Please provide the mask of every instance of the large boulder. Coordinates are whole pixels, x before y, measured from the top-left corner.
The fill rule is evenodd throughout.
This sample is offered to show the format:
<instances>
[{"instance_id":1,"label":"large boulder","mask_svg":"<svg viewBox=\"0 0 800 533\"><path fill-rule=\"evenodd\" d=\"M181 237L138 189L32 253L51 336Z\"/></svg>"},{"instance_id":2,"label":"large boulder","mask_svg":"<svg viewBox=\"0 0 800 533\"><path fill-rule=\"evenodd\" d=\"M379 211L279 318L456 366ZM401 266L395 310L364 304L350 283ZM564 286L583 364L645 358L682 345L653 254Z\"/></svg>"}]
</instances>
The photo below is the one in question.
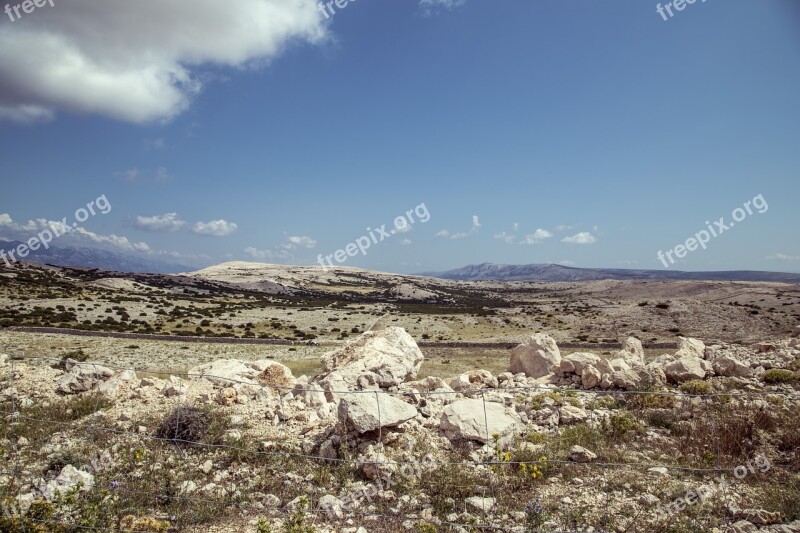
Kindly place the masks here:
<instances>
[{"instance_id":1,"label":"large boulder","mask_svg":"<svg viewBox=\"0 0 800 533\"><path fill-rule=\"evenodd\" d=\"M57 392L68 394L75 394L92 390L113 376L115 372L112 369L96 364L79 363L73 360L67 360L66 365L67 372L61 378L57 386Z\"/></svg>"},{"instance_id":2,"label":"large boulder","mask_svg":"<svg viewBox=\"0 0 800 533\"><path fill-rule=\"evenodd\" d=\"M527 377L541 378L555 371L562 361L560 351L554 339L545 333L535 333L528 342L517 346L512 351L510 366L508 370L513 374L524 373Z\"/></svg>"},{"instance_id":3,"label":"large boulder","mask_svg":"<svg viewBox=\"0 0 800 533\"><path fill-rule=\"evenodd\" d=\"M748 378L753 377L754 373L751 367L731 355L722 355L714 360L712 364L715 373L721 376L728 377L733 377Z\"/></svg>"},{"instance_id":4,"label":"large boulder","mask_svg":"<svg viewBox=\"0 0 800 533\"><path fill-rule=\"evenodd\" d=\"M675 354L675 358L692 357L696 357L702 359L704 358L705 350L705 345L702 341L697 339L680 337L679 348Z\"/></svg>"},{"instance_id":5,"label":"large boulder","mask_svg":"<svg viewBox=\"0 0 800 533\"><path fill-rule=\"evenodd\" d=\"M601 357L592 353L584 352L576 352L568 355L564 356L561 362L554 370L554 372L567 374L572 373L582 376L584 368L589 365L595 365L601 361Z\"/></svg>"},{"instance_id":6,"label":"large boulder","mask_svg":"<svg viewBox=\"0 0 800 533\"><path fill-rule=\"evenodd\" d=\"M515 411L495 402L484 401L480 399L462 399L447 406L442 413L440 421L440 428L449 440L469 440L487 443L496 433L502 442L506 442L512 435L518 431L521 421L520 417Z\"/></svg>"},{"instance_id":7,"label":"large boulder","mask_svg":"<svg viewBox=\"0 0 800 533\"><path fill-rule=\"evenodd\" d=\"M697 380L701 380L705 378L707 373L700 360L695 357L687 356L678 359L667 365L664 369L665 377L671 382L677 384L681 384L688 381Z\"/></svg>"},{"instance_id":8,"label":"large boulder","mask_svg":"<svg viewBox=\"0 0 800 533\"><path fill-rule=\"evenodd\" d=\"M87 491L93 487L95 482L95 478L91 473L78 469L71 465L66 465L55 479L39 485L38 489L41 494L46 500L51 501L55 499L59 494L64 495L69 491L79 486L81 491Z\"/></svg>"},{"instance_id":9,"label":"large boulder","mask_svg":"<svg viewBox=\"0 0 800 533\"><path fill-rule=\"evenodd\" d=\"M338 413L340 422L347 427L351 427L360 433L364 433L376 430L380 428L396 426L417 416L418 412L416 408L389 394L364 392L362 393L352 393L344 395L339 404Z\"/></svg>"},{"instance_id":10,"label":"large boulder","mask_svg":"<svg viewBox=\"0 0 800 533\"><path fill-rule=\"evenodd\" d=\"M617 354L617 358L621 358L634 364L637 363L644 364L645 360L645 353L641 341L634 337L628 337L624 343L622 349Z\"/></svg>"},{"instance_id":11,"label":"large boulder","mask_svg":"<svg viewBox=\"0 0 800 533\"><path fill-rule=\"evenodd\" d=\"M346 390L361 390L373 388L390 388L415 378L422 364L424 357L413 338L401 327L389 327L379 331L369 331L337 350L322 356L323 373L314 380L322 385L327 391Z\"/></svg>"},{"instance_id":12,"label":"large boulder","mask_svg":"<svg viewBox=\"0 0 800 533\"><path fill-rule=\"evenodd\" d=\"M208 381L218 388L233 387L244 384L251 385L265 385L285 389L290 389L296 381L292 374L290 369L272 360L245 361L230 359L222 359L194 367L188 371L191 377Z\"/></svg>"}]
</instances>

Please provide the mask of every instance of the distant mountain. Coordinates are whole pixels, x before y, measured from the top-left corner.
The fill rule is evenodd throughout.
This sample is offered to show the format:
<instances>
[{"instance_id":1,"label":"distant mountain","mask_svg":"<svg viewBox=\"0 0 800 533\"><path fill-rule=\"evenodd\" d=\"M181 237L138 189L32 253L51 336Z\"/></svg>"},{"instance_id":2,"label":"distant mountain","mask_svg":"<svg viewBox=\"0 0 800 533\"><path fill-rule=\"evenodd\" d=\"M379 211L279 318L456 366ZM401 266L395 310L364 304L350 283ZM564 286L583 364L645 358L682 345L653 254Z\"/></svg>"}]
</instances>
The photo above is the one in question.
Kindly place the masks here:
<instances>
[{"instance_id":1,"label":"distant mountain","mask_svg":"<svg viewBox=\"0 0 800 533\"><path fill-rule=\"evenodd\" d=\"M39 263L59 266L95 268L103 270L122 272L167 274L190 271L192 267L153 260L92 248L76 247L59 247L51 246L46 250L42 248L35 251L31 251L24 260ZM24 243L16 241L0 241L0 250L9 251ZM0 258L0 266L6 265Z\"/></svg>"},{"instance_id":2,"label":"distant mountain","mask_svg":"<svg viewBox=\"0 0 800 533\"><path fill-rule=\"evenodd\" d=\"M707 281L746 281L755 282L759 281L774 282L800 283L800 274L758 271L737 271L693 272L665 270L613 269L578 268L554 264L506 265L485 263L477 265L472 265L444 272L427 272L420 275L450 280L471 281L488 280L509 281L550 282L567 282L601 280L684 280Z\"/></svg>"}]
</instances>

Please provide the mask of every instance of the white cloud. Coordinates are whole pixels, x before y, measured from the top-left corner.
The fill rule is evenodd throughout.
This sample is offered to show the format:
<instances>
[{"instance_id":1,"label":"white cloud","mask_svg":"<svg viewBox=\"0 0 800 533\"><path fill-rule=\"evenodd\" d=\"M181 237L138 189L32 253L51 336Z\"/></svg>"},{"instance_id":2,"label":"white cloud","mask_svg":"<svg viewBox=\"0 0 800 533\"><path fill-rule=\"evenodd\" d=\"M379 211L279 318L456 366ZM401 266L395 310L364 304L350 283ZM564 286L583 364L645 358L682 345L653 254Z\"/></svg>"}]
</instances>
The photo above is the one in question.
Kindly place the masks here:
<instances>
[{"instance_id":1,"label":"white cloud","mask_svg":"<svg viewBox=\"0 0 800 533\"><path fill-rule=\"evenodd\" d=\"M401 245L406 246L411 245L413 241L410 239L406 239L408 238L401 240Z\"/></svg>"},{"instance_id":2,"label":"white cloud","mask_svg":"<svg viewBox=\"0 0 800 533\"><path fill-rule=\"evenodd\" d=\"M552 233L546 230L539 228L532 234L526 236L519 244L530 245L538 244L542 242L546 239L554 237Z\"/></svg>"},{"instance_id":3,"label":"white cloud","mask_svg":"<svg viewBox=\"0 0 800 533\"><path fill-rule=\"evenodd\" d=\"M454 239L463 239L475 235L482 226L477 215L472 215L472 222L470 231L466 232L462 232L452 233L448 230L444 229L436 233L433 237L438 237Z\"/></svg>"},{"instance_id":4,"label":"white cloud","mask_svg":"<svg viewBox=\"0 0 800 533\"><path fill-rule=\"evenodd\" d=\"M136 220L133 225L138 229L145 231L158 232L171 232L179 230L186 225L185 221L180 219L177 213L167 213L162 215L148 216L137 216Z\"/></svg>"},{"instance_id":5,"label":"white cloud","mask_svg":"<svg viewBox=\"0 0 800 533\"><path fill-rule=\"evenodd\" d=\"M114 173L115 176L120 177L124 180L129 183L134 183L138 181L141 176L141 173L138 168L134 168L123 171L119 171Z\"/></svg>"},{"instance_id":6,"label":"white cloud","mask_svg":"<svg viewBox=\"0 0 800 533\"><path fill-rule=\"evenodd\" d=\"M166 141L164 137L159 138L151 139L143 139L143 146L146 151L155 150L163 150L166 146Z\"/></svg>"},{"instance_id":7,"label":"white cloud","mask_svg":"<svg viewBox=\"0 0 800 533\"><path fill-rule=\"evenodd\" d=\"M502 240L508 244L512 244L515 239L515 235L507 233L505 231L495 235L494 236L495 239Z\"/></svg>"},{"instance_id":8,"label":"white cloud","mask_svg":"<svg viewBox=\"0 0 800 533\"><path fill-rule=\"evenodd\" d=\"M777 253L774 255L765 257L767 260L784 262L791 261L795 261L800 260L800 257L792 256L785 254L781 253Z\"/></svg>"},{"instance_id":9,"label":"white cloud","mask_svg":"<svg viewBox=\"0 0 800 533\"><path fill-rule=\"evenodd\" d=\"M253 247L248 247L243 250L246 254L255 259L262 260L288 260L293 259L292 254L284 250L260 249Z\"/></svg>"},{"instance_id":10,"label":"white cloud","mask_svg":"<svg viewBox=\"0 0 800 533\"><path fill-rule=\"evenodd\" d=\"M463 6L466 2L466 0L420 0L420 5L426 15L431 15L435 10L444 9L451 10Z\"/></svg>"},{"instance_id":11,"label":"white cloud","mask_svg":"<svg viewBox=\"0 0 800 533\"><path fill-rule=\"evenodd\" d=\"M590 244L597 242L597 238L588 232L581 232L572 236L563 238L561 242L572 244L579 244L583 245Z\"/></svg>"},{"instance_id":12,"label":"white cloud","mask_svg":"<svg viewBox=\"0 0 800 533\"><path fill-rule=\"evenodd\" d=\"M197 222L193 227L192 231L199 235L218 237L228 236L234 233L238 228L237 224L220 219L221 220L214 220L206 223L204 222Z\"/></svg>"},{"instance_id":13,"label":"white cloud","mask_svg":"<svg viewBox=\"0 0 800 533\"><path fill-rule=\"evenodd\" d=\"M558 261L556 264L564 266L569 266L571 267L576 265L577 264L573 261L569 260L560 260L562 261Z\"/></svg>"},{"instance_id":14,"label":"white cloud","mask_svg":"<svg viewBox=\"0 0 800 533\"><path fill-rule=\"evenodd\" d=\"M317 241L312 238L308 236L290 236L288 240L290 245L297 247L301 247L311 249L317 245Z\"/></svg>"},{"instance_id":15,"label":"white cloud","mask_svg":"<svg viewBox=\"0 0 800 533\"><path fill-rule=\"evenodd\" d=\"M621 260L617 262L617 263L621 265L633 265L638 264L638 261L636 260Z\"/></svg>"},{"instance_id":16,"label":"white cloud","mask_svg":"<svg viewBox=\"0 0 800 533\"><path fill-rule=\"evenodd\" d=\"M515 232L519 230L520 224L518 223L513 223L512 227Z\"/></svg>"},{"instance_id":17,"label":"white cloud","mask_svg":"<svg viewBox=\"0 0 800 533\"><path fill-rule=\"evenodd\" d=\"M90 244L105 248L111 248L127 252L136 252L149 253L153 251L146 242L133 242L126 237L113 234L104 235L96 233L79 226L72 226L64 227L61 222L48 220L44 218L29 220L22 224L14 222L10 215L3 212L0 216L0 237L11 240L26 241L40 232L48 230L53 234L52 227L57 227L60 231L69 230L52 243L57 246Z\"/></svg>"},{"instance_id":18,"label":"white cloud","mask_svg":"<svg viewBox=\"0 0 800 533\"><path fill-rule=\"evenodd\" d=\"M167 172L166 168L162 167L158 167L155 173L155 181L158 183L165 183L173 181L175 177Z\"/></svg>"},{"instance_id":19,"label":"white cloud","mask_svg":"<svg viewBox=\"0 0 800 533\"><path fill-rule=\"evenodd\" d=\"M555 230L559 232L568 231L566 230L572 229L572 226L562 224L555 227Z\"/></svg>"},{"instance_id":20,"label":"white cloud","mask_svg":"<svg viewBox=\"0 0 800 533\"><path fill-rule=\"evenodd\" d=\"M202 68L227 67L243 68L261 65L277 57L286 46L294 42L320 43L327 35L324 17L313 0L238 0L235 6L215 0L196 0L189 5L183 0L143 0L120 2L98 2L94 0L70 0L69 5L39 10L16 24L4 24L0 37L0 119L29 122L51 119L57 110L86 114L97 114L135 123L168 120L187 109L208 78Z\"/></svg>"}]
</instances>

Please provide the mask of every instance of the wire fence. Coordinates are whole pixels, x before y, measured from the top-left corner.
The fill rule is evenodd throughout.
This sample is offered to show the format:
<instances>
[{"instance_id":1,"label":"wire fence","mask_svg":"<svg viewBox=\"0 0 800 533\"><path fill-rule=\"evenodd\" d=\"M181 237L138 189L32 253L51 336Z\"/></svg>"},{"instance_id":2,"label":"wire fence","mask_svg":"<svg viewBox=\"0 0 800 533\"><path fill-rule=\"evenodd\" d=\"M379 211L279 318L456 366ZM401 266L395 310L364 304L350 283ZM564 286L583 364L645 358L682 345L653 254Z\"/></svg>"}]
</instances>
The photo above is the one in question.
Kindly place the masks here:
<instances>
[{"instance_id":1,"label":"wire fence","mask_svg":"<svg viewBox=\"0 0 800 533\"><path fill-rule=\"evenodd\" d=\"M69 360L68 369L91 369L87 380L101 382L112 371L182 379L175 397L138 395L154 412L176 412L174 433L165 436L152 429L155 424L144 412L138 421L128 414L124 425L104 415L115 406L89 382L87 392L69 397L85 399L80 413L52 409L61 400L30 385L25 377L47 367L65 368L63 357L13 356L3 368L2 434L5 465L0 474L4 516L21 531L52 530L150 531L136 521L150 517L171 530L204 531L208 523L227 515L238 524L227 530L269 531L265 522L252 524L253 520L282 518L286 532L313 528L363 526L369 530L404 531L409 529L531 531L582 531L577 519L543 511L538 503L552 485L568 495L599 493L603 499L602 514L593 520L593 531L619 530L614 513L622 508L631 513L629 489L619 490L618 481L637 482L661 468L688 482L699 482L714 474L734 474L757 453L770 454L770 485L797 482L798 452L760 443L758 431L779 430L764 404L797 410L800 394L792 390L715 392L691 394L664 390L584 390L543 385L483 386L460 390L329 390L323 392L338 399L375 396L375 428L359 435L331 415L316 426L288 415L289 404L306 393L321 394L317 386L272 384L243 378ZM423 412L431 401L445 405L460 399L480 400L483 413L474 418L482 434L477 444L458 443L451 454L441 454L431 443L419 442L412 459L388 459L400 429L386 423L380 397L393 396ZM272 406L262 422L221 440L183 438L180 408L197 406L200 391L209 391L209 380L215 388L245 386L265 392L253 404ZM52 440L68 440L82 441L83 456L125 455L125 464L93 469L94 483L78 494L50 496L57 511L43 516L15 507L15 498L27 491L44 494L40 480L54 475ZM658 449L659 462L625 449L624 433L642 431L635 416L615 419L613 407L638 405L637 415L674 416L676 420L661 420L659 433L644 425L648 445ZM505 446L491 428L495 425L486 406L499 403L518 410L528 431L523 452ZM586 417L575 424L545 423L540 416L571 405L582 409ZM423 512L422 505L401 506L402 494L412 487L429 491L427 506L437 513ZM595 459L582 462L563 453L577 443L600 452ZM793 509L794 485L777 496L780 509ZM629 518L625 531L653 531L652 523ZM335 454L324 453L320 444L335 435L341 444ZM304 475L290 483L265 477L291 473L292 467ZM468 495L487 498L484 510L462 500ZM212 460L212 471L197 474L199 459ZM666 517L664 527L675 520L702 520L691 514ZM229 481L216 470L229 473L232 467L246 472ZM78 498L95 513L73 513ZM654 512L641 505L635 509L633 518ZM750 467L749 483L765 478ZM547 480L520 476L529 469ZM582 488L580 476L593 476L587 488ZM267 490L281 501L264 503ZM367 445L372 445L373 456L357 453ZM795 432L800 419L783 421ZM193 479L209 481L201 490ZM435 422L426 429L438 432ZM665 438L680 433L676 441Z\"/></svg>"}]
</instances>

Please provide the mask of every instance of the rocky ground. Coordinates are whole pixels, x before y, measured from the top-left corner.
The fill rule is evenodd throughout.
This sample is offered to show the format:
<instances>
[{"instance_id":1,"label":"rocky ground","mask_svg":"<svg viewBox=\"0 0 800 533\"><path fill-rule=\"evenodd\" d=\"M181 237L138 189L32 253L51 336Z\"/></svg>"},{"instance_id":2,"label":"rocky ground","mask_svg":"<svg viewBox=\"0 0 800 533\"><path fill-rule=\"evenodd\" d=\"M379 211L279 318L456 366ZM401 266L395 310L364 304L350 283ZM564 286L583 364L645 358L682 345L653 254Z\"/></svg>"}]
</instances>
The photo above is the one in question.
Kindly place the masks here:
<instances>
[{"instance_id":1,"label":"rocky ground","mask_svg":"<svg viewBox=\"0 0 800 533\"><path fill-rule=\"evenodd\" d=\"M425 357L412 336L390 322L321 355L320 372L295 377L291 369L272 359L219 358L176 373L137 372L74 357L43 359L34 355L0 356L0 400L2 404L0 493L2 497L1 531L82 531L88 528L128 531L472 531L487 528L503 531L761 531L800 532L800 393L800 333L753 344L706 343L695 338L681 338L678 350L649 357L634 336L610 354L585 351L563 354L552 335L531 334L513 350L506 372L474 370L447 379L419 376Z\"/></svg>"}]
</instances>

